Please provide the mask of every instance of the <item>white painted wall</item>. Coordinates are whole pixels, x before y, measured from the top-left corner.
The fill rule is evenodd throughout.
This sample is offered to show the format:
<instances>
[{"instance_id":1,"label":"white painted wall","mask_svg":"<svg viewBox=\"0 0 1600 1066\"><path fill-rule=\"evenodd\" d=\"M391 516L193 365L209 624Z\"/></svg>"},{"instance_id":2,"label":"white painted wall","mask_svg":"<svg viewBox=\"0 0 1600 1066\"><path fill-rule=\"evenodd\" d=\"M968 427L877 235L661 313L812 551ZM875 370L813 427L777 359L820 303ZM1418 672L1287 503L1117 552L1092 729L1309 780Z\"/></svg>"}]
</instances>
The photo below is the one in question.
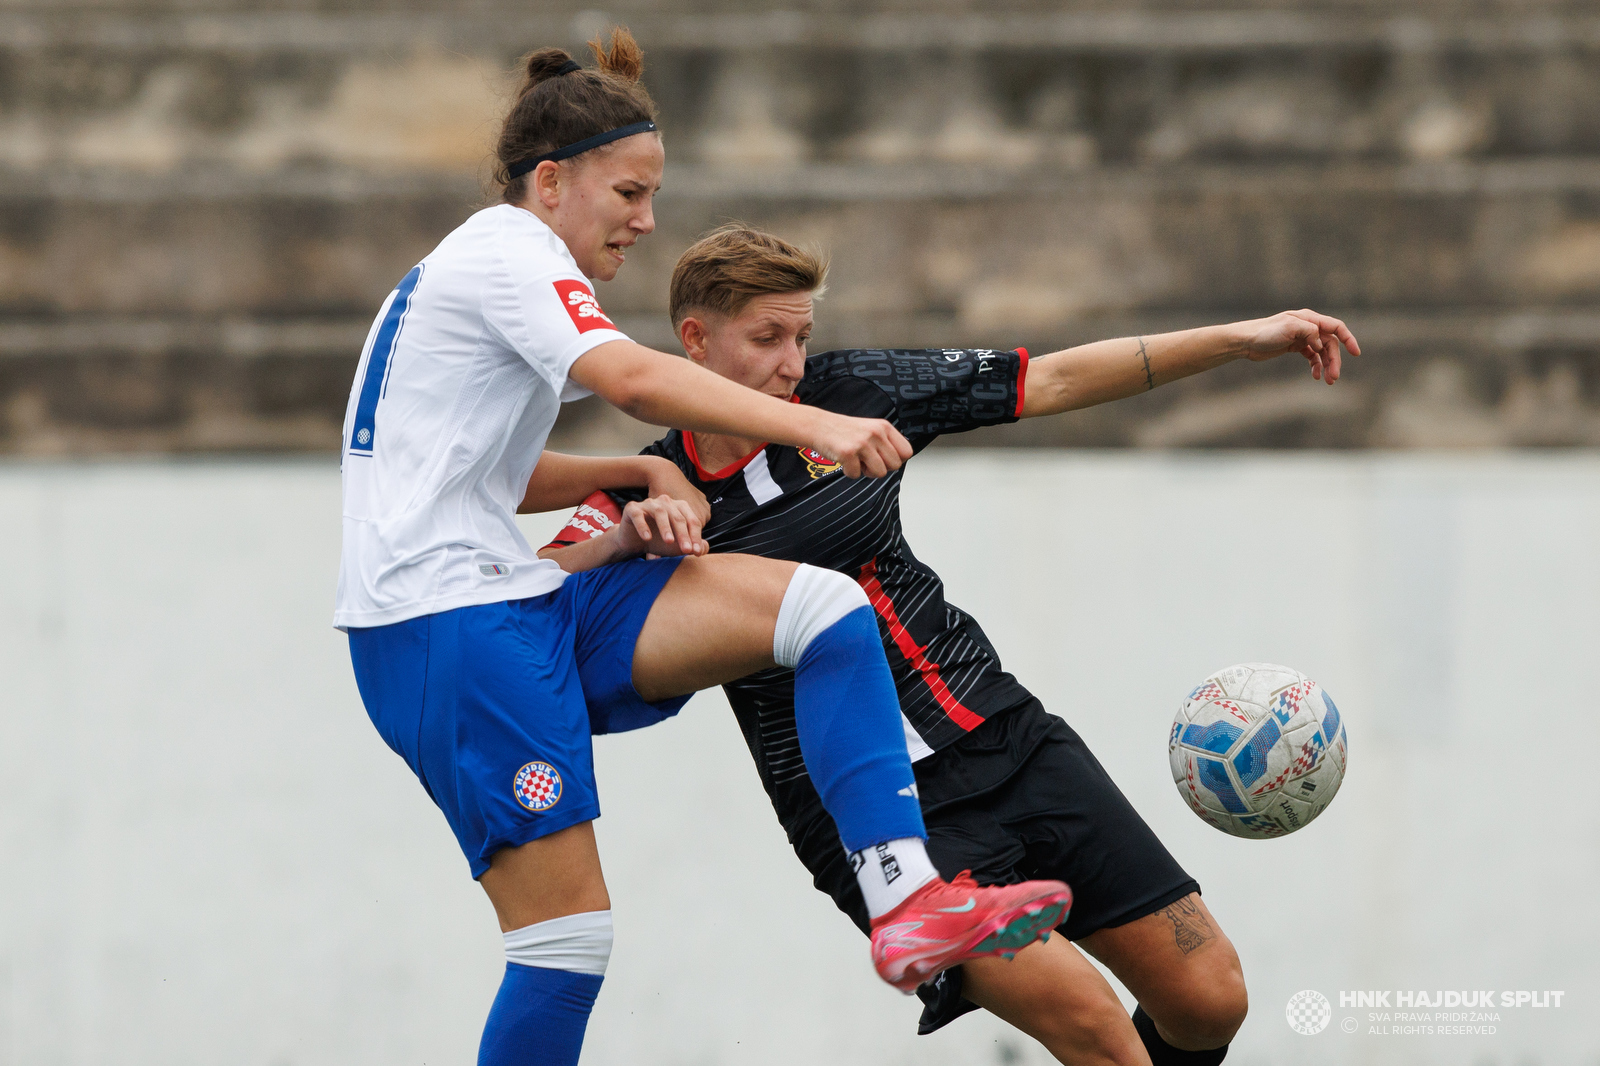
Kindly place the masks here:
<instances>
[{"instance_id":1,"label":"white painted wall","mask_svg":"<svg viewBox=\"0 0 1600 1066\"><path fill-rule=\"evenodd\" d=\"M986 453L930 454L913 464L904 505L913 547L947 576L952 600L977 614L1012 669L1083 734L1138 807L1196 877L1243 958L1254 1007L1229 1063L1593 1064L1600 1059L1592 1018L1600 991L1594 887L1600 876L1600 821L1577 759L1589 754L1600 608L1600 456L1441 457L1375 455L1217 458ZM469 1063L501 968L498 930L441 817L366 722L330 612L339 530L337 472L324 463L0 466L0 1011L0 1066L344 1066ZM1041 1049L982 1014L931 1038L913 1036L917 1005L875 981L860 936L818 895L786 848L723 700L708 693L664 727L597 741L604 816L598 824L618 921L618 948L590 1030L587 1065L733 1066L1045 1063ZM1337 803L1306 832L1276 842L1237 842L1198 822L1180 802L1166 772L1164 733L1180 697L1213 667L1250 659L1288 662L1322 681L1348 716L1352 769ZM1502 1010L1495 1036L1381 1036L1341 1033L1340 989L1562 989L1562 1008ZM1303 987L1334 999L1334 1027L1313 1038L1289 1030L1283 1004ZM529 520L534 537L559 522Z\"/></svg>"}]
</instances>

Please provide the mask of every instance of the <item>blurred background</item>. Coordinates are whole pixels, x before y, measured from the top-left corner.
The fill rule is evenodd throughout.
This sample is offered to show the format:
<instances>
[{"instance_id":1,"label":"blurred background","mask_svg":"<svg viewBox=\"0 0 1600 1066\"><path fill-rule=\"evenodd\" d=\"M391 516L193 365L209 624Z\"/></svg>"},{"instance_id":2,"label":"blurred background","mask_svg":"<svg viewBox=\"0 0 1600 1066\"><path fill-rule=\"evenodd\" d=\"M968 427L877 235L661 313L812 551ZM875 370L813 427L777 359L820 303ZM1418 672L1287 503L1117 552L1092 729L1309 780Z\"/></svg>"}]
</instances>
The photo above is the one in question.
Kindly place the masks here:
<instances>
[{"instance_id":1,"label":"blurred background","mask_svg":"<svg viewBox=\"0 0 1600 1066\"><path fill-rule=\"evenodd\" d=\"M892 3L766 5L719 0L637 0L598 11L558 2L0 0L0 542L12 561L0 570L0 1066L330 1066L470 1062L502 962L492 914L438 813L367 723L331 613L339 534L338 430L364 333L386 293L446 232L491 198L489 150L522 53L627 23L643 43L669 155L656 230L599 298L628 333L671 351L665 284L676 255L704 230L735 217L830 251L834 268L813 346L1026 345L1032 352L1309 306L1346 318L1368 353L1330 390L1290 362L1233 366L1103 408L955 437L912 465L904 484L908 536L990 633L1010 669L1077 728L1205 892L1242 957L1254 1002L1228 1062L1248 1066L1600 1066L1594 884L1600 877L1600 814L1565 752L1587 753L1600 590L1600 9L1560 2ZM597 824L618 918L618 949L591 1028L585 1066L1041 1065L1039 1047L982 1013L927 1039L913 1036L917 1009L871 976L862 943L790 856L720 693L703 694L673 723L596 744L605 817ZM1211 669L1251 659L1288 662L1338 698L1351 734L1351 770L1339 799L1312 828L1278 842L1235 842L1195 820L1170 784L1163 742L1178 700ZM1484 1035L1392 1035L1338 1000L1341 990L1563 990L1561 1009L1510 1009ZM586 400L567 407L552 442L575 451L628 452L659 433ZM1285 1023L1287 997L1309 987L1334 1001L1334 1027L1306 1038ZM523 519L535 544L565 516Z\"/></svg>"},{"instance_id":2,"label":"blurred background","mask_svg":"<svg viewBox=\"0 0 1600 1066\"><path fill-rule=\"evenodd\" d=\"M964 344L1049 351L1082 341L1311 307L1347 318L1373 356L1338 390L1298 388L1299 367L1236 367L1115 407L961 440L961 444L1316 447L1600 444L1600 15L1594 4L1553 0L1235 0L1231 3L820 3L787 7L720 0L635 0L593 12L568 3L191 0L5 0L0 18L0 449L19 455L334 451L357 351L376 307L400 277L488 195L489 151L520 54L538 44L580 45L612 22L627 22L642 41L670 157L657 230L600 300L634 337L668 348L665 281L679 252L709 226L737 217L832 251L835 270L814 346ZM583 406L562 427L566 444L634 444L641 431Z\"/></svg>"}]
</instances>

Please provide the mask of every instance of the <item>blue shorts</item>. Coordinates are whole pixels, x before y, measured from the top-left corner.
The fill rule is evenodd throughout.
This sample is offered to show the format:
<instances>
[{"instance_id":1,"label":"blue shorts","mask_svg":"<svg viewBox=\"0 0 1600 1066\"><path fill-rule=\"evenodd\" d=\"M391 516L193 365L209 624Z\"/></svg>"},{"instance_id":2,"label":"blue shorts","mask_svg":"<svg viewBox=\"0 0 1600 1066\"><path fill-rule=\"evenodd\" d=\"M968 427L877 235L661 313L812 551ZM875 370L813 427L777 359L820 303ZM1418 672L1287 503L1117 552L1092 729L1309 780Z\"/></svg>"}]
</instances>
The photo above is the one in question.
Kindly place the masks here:
<instances>
[{"instance_id":1,"label":"blue shorts","mask_svg":"<svg viewBox=\"0 0 1600 1066\"><path fill-rule=\"evenodd\" d=\"M636 559L569 576L558 590L539 597L460 608L384 626L348 630L357 683L370 718L388 745L405 760L449 821L477 879L487 870L493 853L599 817L590 734L625 731L650 725L676 714L690 698L686 695L648 704L631 683L634 647L649 611L680 559Z\"/></svg>"}]
</instances>

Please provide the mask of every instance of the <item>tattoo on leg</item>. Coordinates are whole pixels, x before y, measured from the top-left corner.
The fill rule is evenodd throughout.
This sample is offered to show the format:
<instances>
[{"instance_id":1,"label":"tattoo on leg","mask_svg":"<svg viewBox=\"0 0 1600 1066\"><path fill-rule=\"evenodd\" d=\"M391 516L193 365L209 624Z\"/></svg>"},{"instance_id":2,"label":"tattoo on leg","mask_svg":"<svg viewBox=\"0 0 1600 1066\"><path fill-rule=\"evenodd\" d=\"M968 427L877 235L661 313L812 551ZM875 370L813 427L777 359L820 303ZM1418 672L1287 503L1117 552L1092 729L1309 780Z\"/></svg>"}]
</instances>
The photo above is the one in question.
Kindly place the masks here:
<instances>
[{"instance_id":1,"label":"tattoo on leg","mask_svg":"<svg viewBox=\"0 0 1600 1066\"><path fill-rule=\"evenodd\" d=\"M1185 898L1164 909L1161 914L1172 922L1176 944L1182 954L1186 955L1216 936L1205 916L1196 903Z\"/></svg>"},{"instance_id":2,"label":"tattoo on leg","mask_svg":"<svg viewBox=\"0 0 1600 1066\"><path fill-rule=\"evenodd\" d=\"M1147 391L1152 390L1155 386L1148 353L1145 341L1142 337L1137 338L1139 346L1139 353L1142 357L1147 387Z\"/></svg>"}]
</instances>

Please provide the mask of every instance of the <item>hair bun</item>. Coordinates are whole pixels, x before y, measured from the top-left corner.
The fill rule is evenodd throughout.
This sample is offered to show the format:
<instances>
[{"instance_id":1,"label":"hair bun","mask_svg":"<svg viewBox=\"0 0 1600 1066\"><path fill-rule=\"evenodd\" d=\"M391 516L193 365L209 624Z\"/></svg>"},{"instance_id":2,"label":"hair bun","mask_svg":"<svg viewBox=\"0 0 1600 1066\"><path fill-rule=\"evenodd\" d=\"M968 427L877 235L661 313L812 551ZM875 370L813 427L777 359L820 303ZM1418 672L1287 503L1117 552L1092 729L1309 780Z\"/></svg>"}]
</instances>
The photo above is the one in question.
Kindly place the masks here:
<instances>
[{"instance_id":1,"label":"hair bun","mask_svg":"<svg viewBox=\"0 0 1600 1066\"><path fill-rule=\"evenodd\" d=\"M560 76L565 72L564 68L569 64L575 63L573 57L563 49L555 48L544 48L531 53L525 59L526 82L523 87L523 91L551 78Z\"/></svg>"}]
</instances>

